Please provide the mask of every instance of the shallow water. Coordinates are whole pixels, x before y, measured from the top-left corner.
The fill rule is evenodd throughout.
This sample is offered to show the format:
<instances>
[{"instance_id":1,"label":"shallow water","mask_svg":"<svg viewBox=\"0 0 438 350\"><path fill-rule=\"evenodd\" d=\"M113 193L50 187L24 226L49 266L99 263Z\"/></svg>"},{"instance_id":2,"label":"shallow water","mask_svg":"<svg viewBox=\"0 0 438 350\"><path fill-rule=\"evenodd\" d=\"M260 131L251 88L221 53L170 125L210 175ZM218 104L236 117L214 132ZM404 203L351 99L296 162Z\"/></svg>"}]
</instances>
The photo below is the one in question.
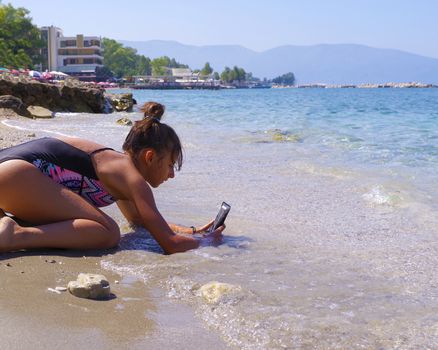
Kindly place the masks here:
<instances>
[{"instance_id":1,"label":"shallow water","mask_svg":"<svg viewBox=\"0 0 438 350\"><path fill-rule=\"evenodd\" d=\"M438 347L438 278L434 272L438 269L437 221L438 177L438 89L401 90L395 89L273 89L268 90L200 91L134 91L136 101L158 100L166 105L165 121L175 127L185 146L185 164L174 180L166 183L155 191L158 206L168 220L188 225L199 225L213 218L223 199L232 205L223 245L170 256L156 254L161 250L144 230L128 231L121 244L122 250L102 261L102 267L137 278L162 290L162 302L181 302L190 306L208 329L218 334L233 349L279 349L286 348L337 349L354 348L405 349ZM60 114L52 121L7 121L12 126L87 137L119 149L128 129L114 122L123 115L138 120L140 113L110 115ZM200 295L199 286L211 281L225 282L240 287L214 304L207 304ZM110 213L126 226L116 208L108 208Z\"/></svg>"}]
</instances>

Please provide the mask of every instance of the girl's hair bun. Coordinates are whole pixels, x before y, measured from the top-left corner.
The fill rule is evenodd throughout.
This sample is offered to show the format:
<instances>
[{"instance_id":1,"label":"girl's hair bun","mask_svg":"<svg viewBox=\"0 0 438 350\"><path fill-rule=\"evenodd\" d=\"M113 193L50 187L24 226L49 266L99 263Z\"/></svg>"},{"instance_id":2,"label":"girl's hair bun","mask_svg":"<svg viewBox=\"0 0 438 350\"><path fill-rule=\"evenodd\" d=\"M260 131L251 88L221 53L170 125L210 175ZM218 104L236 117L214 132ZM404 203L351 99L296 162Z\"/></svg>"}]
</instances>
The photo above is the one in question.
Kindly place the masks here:
<instances>
[{"instance_id":1,"label":"girl's hair bun","mask_svg":"<svg viewBox=\"0 0 438 350\"><path fill-rule=\"evenodd\" d=\"M165 110L165 106L157 102L151 101L143 104L143 105L140 109L144 116L144 118L156 118L158 122L160 121L162 116L163 116Z\"/></svg>"}]
</instances>

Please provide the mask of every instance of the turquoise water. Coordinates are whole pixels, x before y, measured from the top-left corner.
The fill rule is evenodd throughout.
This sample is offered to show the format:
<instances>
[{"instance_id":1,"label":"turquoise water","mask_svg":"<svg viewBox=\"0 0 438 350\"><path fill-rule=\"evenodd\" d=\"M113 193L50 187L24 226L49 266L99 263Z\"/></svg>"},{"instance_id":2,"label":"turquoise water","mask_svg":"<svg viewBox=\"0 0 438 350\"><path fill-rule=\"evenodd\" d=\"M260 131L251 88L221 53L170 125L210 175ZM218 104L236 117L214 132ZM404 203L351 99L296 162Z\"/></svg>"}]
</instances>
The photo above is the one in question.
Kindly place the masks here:
<instances>
[{"instance_id":1,"label":"turquoise water","mask_svg":"<svg viewBox=\"0 0 438 350\"><path fill-rule=\"evenodd\" d=\"M277 349L294 348L329 349L405 349L438 347L437 322L438 215L438 89L273 89L269 90L195 91L133 91L138 104L151 100L162 102L167 108L164 121L175 127L185 147L185 162L180 173L155 191L157 205L168 220L188 225L199 225L213 218L223 199L232 205L223 245L169 256L160 255L156 244L145 230L129 231L116 207L106 210L118 220L126 232L119 251L102 259L102 267L143 281L161 303L183 303L193 309L201 325L222 338L226 347L238 349ZM6 121L10 125L46 134L59 133L87 137L119 149L129 129L114 123L119 117L142 118L139 113L117 113L109 115L60 114L53 120ZM232 284L236 288L211 305L202 298L199 287L213 281ZM177 336L163 324L157 324L157 332ZM191 334L186 336L184 347L189 348Z\"/></svg>"},{"instance_id":2,"label":"turquoise water","mask_svg":"<svg viewBox=\"0 0 438 350\"><path fill-rule=\"evenodd\" d=\"M275 152L305 162L310 158L319 166L338 168L347 171L358 171L364 173L374 173L387 177L388 182L398 178L408 179L409 185L416 186L417 194L425 202L433 192L432 199L436 199L438 195L437 177L438 161L438 89L280 89L264 90L215 91L195 92L178 91L164 94L160 92L136 91L135 96L140 102L149 99L163 101L168 107L169 114L178 126L182 124L196 125L215 142L222 139L234 142L266 143L280 141L274 146ZM430 200L429 205L437 205L436 200Z\"/></svg>"}]
</instances>

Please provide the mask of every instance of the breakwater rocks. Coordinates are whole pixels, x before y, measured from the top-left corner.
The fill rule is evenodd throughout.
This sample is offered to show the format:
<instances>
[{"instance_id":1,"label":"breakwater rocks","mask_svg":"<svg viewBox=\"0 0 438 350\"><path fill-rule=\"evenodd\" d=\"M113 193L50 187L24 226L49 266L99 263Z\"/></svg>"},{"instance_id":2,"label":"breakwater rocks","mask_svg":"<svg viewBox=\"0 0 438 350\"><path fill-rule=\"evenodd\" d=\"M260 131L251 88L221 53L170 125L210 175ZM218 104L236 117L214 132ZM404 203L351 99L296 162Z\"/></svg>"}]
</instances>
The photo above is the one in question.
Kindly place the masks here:
<instances>
[{"instance_id":1,"label":"breakwater rocks","mask_svg":"<svg viewBox=\"0 0 438 350\"><path fill-rule=\"evenodd\" d=\"M58 85L48 83L44 83L33 80L17 79L8 79L0 77L0 108L8 108L13 110L18 114L23 116L32 118L37 116L29 112L29 106L36 106L43 107L53 112L101 113L122 112L133 112L133 107L136 102L131 93L122 93L118 94L108 93L103 89L89 84L72 80L68 80Z\"/></svg>"},{"instance_id":2,"label":"breakwater rocks","mask_svg":"<svg viewBox=\"0 0 438 350\"><path fill-rule=\"evenodd\" d=\"M131 112L133 111L133 107L136 102L134 98L133 100L133 96L132 93L123 93L117 94L109 93L105 93L105 97L108 101L111 107L110 112L114 111L119 112Z\"/></svg>"},{"instance_id":3,"label":"breakwater rocks","mask_svg":"<svg viewBox=\"0 0 438 350\"><path fill-rule=\"evenodd\" d=\"M17 81L5 79L0 79L0 95L11 95L21 100L25 107L33 105L43 107L55 112L103 113L105 113L106 107L106 101L103 89L87 87L67 81L63 84L57 85L32 81ZM24 110L22 105L20 111Z\"/></svg>"}]
</instances>

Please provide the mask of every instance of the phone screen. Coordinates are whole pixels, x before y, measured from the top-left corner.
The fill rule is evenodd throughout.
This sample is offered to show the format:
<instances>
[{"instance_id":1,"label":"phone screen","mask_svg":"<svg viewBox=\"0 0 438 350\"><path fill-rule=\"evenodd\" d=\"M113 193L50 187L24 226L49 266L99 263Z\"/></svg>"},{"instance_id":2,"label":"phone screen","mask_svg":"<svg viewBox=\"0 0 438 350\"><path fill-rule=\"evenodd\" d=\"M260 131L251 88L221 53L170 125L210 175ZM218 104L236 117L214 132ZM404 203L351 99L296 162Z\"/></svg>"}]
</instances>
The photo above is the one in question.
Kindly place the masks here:
<instances>
[{"instance_id":1,"label":"phone screen","mask_svg":"<svg viewBox=\"0 0 438 350\"><path fill-rule=\"evenodd\" d=\"M215 230L219 227L224 224L226 218L231 208L232 207L228 204L224 202L223 202L218 213L212 226L210 231L214 231Z\"/></svg>"}]
</instances>

